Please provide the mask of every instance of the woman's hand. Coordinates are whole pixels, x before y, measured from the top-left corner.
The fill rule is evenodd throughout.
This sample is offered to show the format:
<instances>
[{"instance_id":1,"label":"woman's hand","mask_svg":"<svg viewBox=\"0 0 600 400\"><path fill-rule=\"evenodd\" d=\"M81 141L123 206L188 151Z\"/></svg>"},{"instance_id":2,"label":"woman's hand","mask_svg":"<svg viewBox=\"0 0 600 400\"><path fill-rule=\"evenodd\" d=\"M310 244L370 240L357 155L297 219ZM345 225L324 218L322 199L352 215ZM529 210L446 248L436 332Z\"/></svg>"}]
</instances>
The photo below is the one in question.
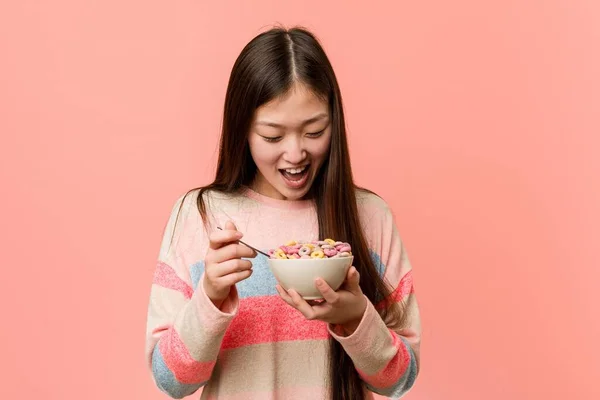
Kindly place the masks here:
<instances>
[{"instance_id":1,"label":"woman's hand","mask_svg":"<svg viewBox=\"0 0 600 400\"><path fill-rule=\"evenodd\" d=\"M243 235L237 229L233 223L229 221L225 224L225 229L213 232L209 237L210 245L205 258L205 272L203 282L203 288L210 300L214 303L217 308L220 308L223 302L229 294L232 286L241 281L248 278L252 273L252 263L248 260L241 260L242 257L252 258L256 256L255 251L237 242Z\"/></svg>"},{"instance_id":2,"label":"woman's hand","mask_svg":"<svg viewBox=\"0 0 600 400\"><path fill-rule=\"evenodd\" d=\"M279 285L276 287L279 294L285 302L299 311L309 320L319 320L336 325L341 325L347 335L351 334L358 326L366 309L367 303L367 299L363 294L359 284L360 277L356 268L352 266L348 271L346 279L341 287L338 291L334 291L323 279L317 278L315 282L316 286L323 296L324 302L310 304L299 295L295 290L291 289L288 292Z\"/></svg>"}]
</instances>

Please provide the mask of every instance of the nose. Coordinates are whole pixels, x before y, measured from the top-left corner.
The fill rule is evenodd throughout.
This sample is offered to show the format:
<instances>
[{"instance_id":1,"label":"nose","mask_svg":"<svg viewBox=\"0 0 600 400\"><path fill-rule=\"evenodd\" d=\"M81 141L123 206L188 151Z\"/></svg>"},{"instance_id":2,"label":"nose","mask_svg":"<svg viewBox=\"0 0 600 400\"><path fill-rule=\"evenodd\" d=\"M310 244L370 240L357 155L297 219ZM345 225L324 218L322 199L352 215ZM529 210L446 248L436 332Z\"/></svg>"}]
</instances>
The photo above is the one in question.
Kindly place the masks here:
<instances>
[{"instance_id":1,"label":"nose","mask_svg":"<svg viewBox=\"0 0 600 400\"><path fill-rule=\"evenodd\" d=\"M294 165L298 165L304 161L307 157L307 153L303 146L303 142L301 138L292 137L287 142L285 146L284 154L283 159L288 163Z\"/></svg>"}]
</instances>

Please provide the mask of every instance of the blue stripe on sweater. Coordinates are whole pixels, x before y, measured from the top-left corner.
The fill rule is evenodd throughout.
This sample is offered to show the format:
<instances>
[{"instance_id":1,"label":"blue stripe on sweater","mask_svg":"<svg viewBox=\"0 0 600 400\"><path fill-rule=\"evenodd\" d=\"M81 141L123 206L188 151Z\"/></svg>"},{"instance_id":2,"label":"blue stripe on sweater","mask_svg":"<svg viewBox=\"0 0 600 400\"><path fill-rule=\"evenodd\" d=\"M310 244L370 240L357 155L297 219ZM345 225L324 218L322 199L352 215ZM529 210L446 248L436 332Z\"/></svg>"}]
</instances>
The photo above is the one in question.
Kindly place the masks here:
<instances>
[{"instance_id":1,"label":"blue stripe on sweater","mask_svg":"<svg viewBox=\"0 0 600 400\"><path fill-rule=\"evenodd\" d=\"M270 270L266 257L260 255L255 258L250 260L253 265L253 272L250 277L236 284L238 294L241 299L250 297L278 295L275 287L277 282ZM190 270L190 274L194 291L197 287L205 268L204 262L200 261L192 265Z\"/></svg>"},{"instance_id":2,"label":"blue stripe on sweater","mask_svg":"<svg viewBox=\"0 0 600 400\"><path fill-rule=\"evenodd\" d=\"M164 360L157 344L154 349L152 356L152 371L157 385L161 391L173 398L181 399L194 393L201 387L206 384L206 382L198 384L184 384L179 382L171 371L167 366Z\"/></svg>"}]
</instances>

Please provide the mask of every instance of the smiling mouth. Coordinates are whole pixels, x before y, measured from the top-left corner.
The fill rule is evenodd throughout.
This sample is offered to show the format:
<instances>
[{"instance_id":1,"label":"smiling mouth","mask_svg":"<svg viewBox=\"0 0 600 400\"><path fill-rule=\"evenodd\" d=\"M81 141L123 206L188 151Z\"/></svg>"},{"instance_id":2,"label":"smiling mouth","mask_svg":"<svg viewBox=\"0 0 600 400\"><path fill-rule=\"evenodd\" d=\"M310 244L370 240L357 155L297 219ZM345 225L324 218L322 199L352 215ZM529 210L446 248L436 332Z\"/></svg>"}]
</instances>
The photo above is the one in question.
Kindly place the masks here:
<instances>
[{"instance_id":1,"label":"smiling mouth","mask_svg":"<svg viewBox=\"0 0 600 400\"><path fill-rule=\"evenodd\" d=\"M310 168L310 164L297 168L293 168L279 169L279 171L282 175L284 181L288 187L295 189L303 187L306 183L308 179Z\"/></svg>"}]
</instances>

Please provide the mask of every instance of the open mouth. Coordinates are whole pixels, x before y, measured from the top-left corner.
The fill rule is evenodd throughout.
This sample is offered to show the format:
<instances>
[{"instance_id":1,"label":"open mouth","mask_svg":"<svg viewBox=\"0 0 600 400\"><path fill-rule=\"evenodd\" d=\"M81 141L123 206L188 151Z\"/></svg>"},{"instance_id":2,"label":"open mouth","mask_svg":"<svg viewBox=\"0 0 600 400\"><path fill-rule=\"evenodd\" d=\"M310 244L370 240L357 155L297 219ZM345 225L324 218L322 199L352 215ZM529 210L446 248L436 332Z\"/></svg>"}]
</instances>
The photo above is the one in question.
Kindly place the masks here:
<instances>
[{"instance_id":1,"label":"open mouth","mask_svg":"<svg viewBox=\"0 0 600 400\"><path fill-rule=\"evenodd\" d=\"M306 183L308 179L310 168L310 163L301 167L296 168L292 168L280 169L279 171L282 175L284 181L288 187L296 189L303 187Z\"/></svg>"}]
</instances>

